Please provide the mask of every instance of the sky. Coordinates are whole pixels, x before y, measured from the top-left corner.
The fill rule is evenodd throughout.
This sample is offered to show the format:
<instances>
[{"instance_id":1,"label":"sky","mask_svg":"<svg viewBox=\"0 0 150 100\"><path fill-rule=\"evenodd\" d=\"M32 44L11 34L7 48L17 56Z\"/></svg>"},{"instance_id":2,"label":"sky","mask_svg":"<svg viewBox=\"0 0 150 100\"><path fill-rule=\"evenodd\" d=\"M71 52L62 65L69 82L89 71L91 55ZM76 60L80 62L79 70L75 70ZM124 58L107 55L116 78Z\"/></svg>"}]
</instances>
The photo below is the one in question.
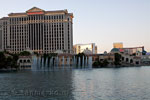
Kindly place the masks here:
<instances>
[{"instance_id":1,"label":"sky","mask_svg":"<svg viewBox=\"0 0 150 100\"><path fill-rule=\"evenodd\" d=\"M74 14L73 25L73 40L74 44L95 43L98 47L98 51L99 53L103 53L105 51L109 52L113 47L113 43L116 42L123 42L125 48L126 47L134 47L145 46L145 50L149 51L150 53L150 0L0 0L0 17L2 17L6 16L10 13L14 12L24 12L33 7L38 7L42 9L47 11L54 10L62 10L67 9L68 11L69 12Z\"/></svg>"}]
</instances>

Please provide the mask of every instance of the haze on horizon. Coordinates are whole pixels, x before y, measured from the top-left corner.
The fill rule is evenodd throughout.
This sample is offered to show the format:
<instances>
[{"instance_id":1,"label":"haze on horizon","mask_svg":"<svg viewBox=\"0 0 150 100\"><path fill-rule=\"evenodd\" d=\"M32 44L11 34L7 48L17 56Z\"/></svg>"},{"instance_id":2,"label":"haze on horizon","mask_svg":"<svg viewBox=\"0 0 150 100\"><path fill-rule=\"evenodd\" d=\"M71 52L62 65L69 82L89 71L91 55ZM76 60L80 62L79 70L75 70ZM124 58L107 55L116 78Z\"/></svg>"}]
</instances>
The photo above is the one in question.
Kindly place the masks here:
<instances>
[{"instance_id":1,"label":"haze on horizon","mask_svg":"<svg viewBox=\"0 0 150 100\"><path fill-rule=\"evenodd\" d=\"M44 10L57 10L68 9L68 11L73 13L74 15L73 27L74 33L74 44L95 43L98 47L98 52L110 51L113 47L114 46L112 46L114 42L122 42L124 43L124 47L128 47L145 46L145 50L150 51L150 0L85 0L60 0L29 0L31 1L23 0L3 0L0 4L1 9L0 10L1 13L0 16L1 17L7 16L9 13L16 12L24 12L31 8L35 6L40 8Z\"/></svg>"}]
</instances>

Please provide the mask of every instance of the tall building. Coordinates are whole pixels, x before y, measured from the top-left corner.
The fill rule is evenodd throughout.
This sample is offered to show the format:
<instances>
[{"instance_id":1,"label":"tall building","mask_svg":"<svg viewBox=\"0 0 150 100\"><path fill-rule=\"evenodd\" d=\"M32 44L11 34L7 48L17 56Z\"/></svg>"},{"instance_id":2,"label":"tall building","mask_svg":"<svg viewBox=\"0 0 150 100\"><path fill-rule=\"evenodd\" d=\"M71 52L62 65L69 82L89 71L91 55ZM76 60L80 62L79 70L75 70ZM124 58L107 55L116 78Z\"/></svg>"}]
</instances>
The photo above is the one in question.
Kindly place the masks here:
<instances>
[{"instance_id":1,"label":"tall building","mask_svg":"<svg viewBox=\"0 0 150 100\"><path fill-rule=\"evenodd\" d=\"M14 53L18 53L25 50L32 50L33 52L44 53L52 53L58 51L66 52L67 53L71 53L73 52L72 47L73 49L73 14L68 12L67 10L47 11L41 9L36 7L34 7L23 13L11 13L7 16L9 17L4 17L0 19L0 49L5 50L9 50Z\"/></svg>"},{"instance_id":2,"label":"tall building","mask_svg":"<svg viewBox=\"0 0 150 100\"><path fill-rule=\"evenodd\" d=\"M123 48L123 43L113 43L113 48Z\"/></svg>"},{"instance_id":3,"label":"tall building","mask_svg":"<svg viewBox=\"0 0 150 100\"><path fill-rule=\"evenodd\" d=\"M74 45L74 53L76 54L80 53L93 54L97 54L97 45L96 47L95 43L90 43L88 44L78 44Z\"/></svg>"}]
</instances>

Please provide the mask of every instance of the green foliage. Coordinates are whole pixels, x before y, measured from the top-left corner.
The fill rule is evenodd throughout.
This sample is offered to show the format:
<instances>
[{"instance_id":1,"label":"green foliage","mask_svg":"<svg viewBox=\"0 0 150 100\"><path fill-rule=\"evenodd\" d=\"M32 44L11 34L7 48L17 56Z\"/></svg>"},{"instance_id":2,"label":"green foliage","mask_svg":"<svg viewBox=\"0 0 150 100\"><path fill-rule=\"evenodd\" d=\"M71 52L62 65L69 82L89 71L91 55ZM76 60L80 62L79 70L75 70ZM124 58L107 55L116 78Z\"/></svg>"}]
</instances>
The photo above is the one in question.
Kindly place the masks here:
<instances>
[{"instance_id":1,"label":"green foliage","mask_svg":"<svg viewBox=\"0 0 150 100\"><path fill-rule=\"evenodd\" d=\"M59 54L55 53L51 53L47 54L43 54L44 59L45 58L49 57L52 58L50 57L55 57Z\"/></svg>"},{"instance_id":2,"label":"green foliage","mask_svg":"<svg viewBox=\"0 0 150 100\"><path fill-rule=\"evenodd\" d=\"M80 53L78 54L74 57L80 58L78 57L83 58L83 56L85 57L87 56L83 53ZM82 59L81 58L81 60L82 60Z\"/></svg>"},{"instance_id":3,"label":"green foliage","mask_svg":"<svg viewBox=\"0 0 150 100\"><path fill-rule=\"evenodd\" d=\"M142 55L146 55L147 51L143 50L142 53Z\"/></svg>"},{"instance_id":4,"label":"green foliage","mask_svg":"<svg viewBox=\"0 0 150 100\"><path fill-rule=\"evenodd\" d=\"M35 55L38 56L39 56L39 53L38 52L34 52Z\"/></svg>"},{"instance_id":5,"label":"green foliage","mask_svg":"<svg viewBox=\"0 0 150 100\"><path fill-rule=\"evenodd\" d=\"M31 54L31 53L27 51L23 51L22 53L21 51L19 55L22 56L30 56Z\"/></svg>"},{"instance_id":6,"label":"green foliage","mask_svg":"<svg viewBox=\"0 0 150 100\"><path fill-rule=\"evenodd\" d=\"M42 57L44 58L44 67L46 63L46 59L48 58L48 66L50 61L50 59L53 57L55 57L59 54L55 53L51 53L47 54L45 52L45 55L44 53Z\"/></svg>"},{"instance_id":7,"label":"green foliage","mask_svg":"<svg viewBox=\"0 0 150 100\"><path fill-rule=\"evenodd\" d=\"M5 66L6 60L6 58L3 52L0 52L0 69L5 68L6 64Z\"/></svg>"},{"instance_id":8,"label":"green foliage","mask_svg":"<svg viewBox=\"0 0 150 100\"><path fill-rule=\"evenodd\" d=\"M115 54L115 60L114 64L117 65L121 65L121 60L122 56L120 54L116 53Z\"/></svg>"},{"instance_id":9,"label":"green foliage","mask_svg":"<svg viewBox=\"0 0 150 100\"><path fill-rule=\"evenodd\" d=\"M136 56L136 53L134 53L130 56Z\"/></svg>"},{"instance_id":10,"label":"green foliage","mask_svg":"<svg viewBox=\"0 0 150 100\"><path fill-rule=\"evenodd\" d=\"M83 57L84 56L85 58L85 54L84 53L80 53L75 56L77 57Z\"/></svg>"},{"instance_id":11,"label":"green foliage","mask_svg":"<svg viewBox=\"0 0 150 100\"><path fill-rule=\"evenodd\" d=\"M102 64L104 64L101 66L105 66L103 67L108 66L109 62L105 59Z\"/></svg>"},{"instance_id":12,"label":"green foliage","mask_svg":"<svg viewBox=\"0 0 150 100\"><path fill-rule=\"evenodd\" d=\"M9 68L12 64L12 60L13 62L12 56L11 58L10 56L6 58L7 66L9 66Z\"/></svg>"},{"instance_id":13,"label":"green foliage","mask_svg":"<svg viewBox=\"0 0 150 100\"><path fill-rule=\"evenodd\" d=\"M18 58L19 60L19 56L20 55L16 54L11 55L13 56L13 60L17 62Z\"/></svg>"},{"instance_id":14,"label":"green foliage","mask_svg":"<svg viewBox=\"0 0 150 100\"><path fill-rule=\"evenodd\" d=\"M0 52L0 62L4 60L5 58L5 56L3 52Z\"/></svg>"},{"instance_id":15,"label":"green foliage","mask_svg":"<svg viewBox=\"0 0 150 100\"><path fill-rule=\"evenodd\" d=\"M13 60L11 66L11 68L15 68L18 69L19 67L19 65L17 65L16 61Z\"/></svg>"},{"instance_id":16,"label":"green foliage","mask_svg":"<svg viewBox=\"0 0 150 100\"><path fill-rule=\"evenodd\" d=\"M4 54L4 52L0 52L0 69L5 69L12 68L16 68L20 67L17 65L18 55L16 54L9 54L9 55L7 58L5 55L3 55L7 53L8 54L6 51Z\"/></svg>"},{"instance_id":17,"label":"green foliage","mask_svg":"<svg viewBox=\"0 0 150 100\"><path fill-rule=\"evenodd\" d=\"M98 61L97 61L93 63L93 67L96 68L98 68L100 66L100 62Z\"/></svg>"},{"instance_id":18,"label":"green foliage","mask_svg":"<svg viewBox=\"0 0 150 100\"><path fill-rule=\"evenodd\" d=\"M77 64L79 61L79 56L81 59L80 63L81 61L81 67L83 64L82 65L83 57L84 55L84 60L86 55L84 53L80 53L76 55L77 59Z\"/></svg>"},{"instance_id":19,"label":"green foliage","mask_svg":"<svg viewBox=\"0 0 150 100\"><path fill-rule=\"evenodd\" d=\"M104 61L96 61L93 63L93 67L96 68L103 67L107 67L109 63L107 60L107 59L102 60Z\"/></svg>"}]
</instances>

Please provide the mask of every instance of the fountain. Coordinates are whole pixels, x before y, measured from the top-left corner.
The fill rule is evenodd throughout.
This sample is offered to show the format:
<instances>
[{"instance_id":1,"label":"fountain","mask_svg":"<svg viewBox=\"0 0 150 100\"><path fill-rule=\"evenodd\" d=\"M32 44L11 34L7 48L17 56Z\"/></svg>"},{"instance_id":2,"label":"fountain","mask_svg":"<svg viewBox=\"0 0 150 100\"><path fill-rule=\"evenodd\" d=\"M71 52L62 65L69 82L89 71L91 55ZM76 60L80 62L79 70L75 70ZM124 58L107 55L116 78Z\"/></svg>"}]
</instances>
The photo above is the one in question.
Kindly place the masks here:
<instances>
[{"instance_id":1,"label":"fountain","mask_svg":"<svg viewBox=\"0 0 150 100\"><path fill-rule=\"evenodd\" d=\"M88 62L88 68L92 68L92 57L89 57Z\"/></svg>"},{"instance_id":2,"label":"fountain","mask_svg":"<svg viewBox=\"0 0 150 100\"><path fill-rule=\"evenodd\" d=\"M92 57L82 56L83 57L79 57L75 58L77 57L75 56L72 57L72 62L71 64L70 60L71 62L70 57L67 57L66 59L67 59L65 62L65 58L65 57L63 55L61 59L58 58L60 57L56 56L55 58L53 57L46 57L48 58L33 56L32 58L32 64L31 66L32 70L37 70L41 69L45 70L47 68L49 69L51 67L58 67L60 65L63 69L65 66L65 65L70 67L72 68L75 67L77 65L78 68L92 68ZM60 61L63 63L59 64L59 60L62 60ZM74 66L72 67L70 66Z\"/></svg>"},{"instance_id":3,"label":"fountain","mask_svg":"<svg viewBox=\"0 0 150 100\"><path fill-rule=\"evenodd\" d=\"M50 67L50 61L51 57L48 57L48 67Z\"/></svg>"},{"instance_id":4,"label":"fountain","mask_svg":"<svg viewBox=\"0 0 150 100\"><path fill-rule=\"evenodd\" d=\"M82 65L84 68L85 63L84 65L84 55L82 58Z\"/></svg>"},{"instance_id":5,"label":"fountain","mask_svg":"<svg viewBox=\"0 0 150 100\"><path fill-rule=\"evenodd\" d=\"M79 56L78 59L78 67L81 67L81 60Z\"/></svg>"},{"instance_id":6,"label":"fountain","mask_svg":"<svg viewBox=\"0 0 150 100\"><path fill-rule=\"evenodd\" d=\"M88 64L87 57L86 55L85 63L85 67L87 67Z\"/></svg>"},{"instance_id":7,"label":"fountain","mask_svg":"<svg viewBox=\"0 0 150 100\"><path fill-rule=\"evenodd\" d=\"M53 66L53 57L51 57L50 60L50 66Z\"/></svg>"},{"instance_id":8,"label":"fountain","mask_svg":"<svg viewBox=\"0 0 150 100\"><path fill-rule=\"evenodd\" d=\"M71 58L67 57L67 66L70 66L70 59Z\"/></svg>"},{"instance_id":9,"label":"fountain","mask_svg":"<svg viewBox=\"0 0 150 100\"><path fill-rule=\"evenodd\" d=\"M36 64L37 68L38 70L40 66L40 61L39 57L36 56L37 60Z\"/></svg>"},{"instance_id":10,"label":"fountain","mask_svg":"<svg viewBox=\"0 0 150 100\"><path fill-rule=\"evenodd\" d=\"M38 57L34 56L32 58L32 63L31 68L32 70L36 70L37 62L37 58Z\"/></svg>"},{"instance_id":11,"label":"fountain","mask_svg":"<svg viewBox=\"0 0 150 100\"><path fill-rule=\"evenodd\" d=\"M76 66L76 57L74 55L73 60L73 66Z\"/></svg>"},{"instance_id":12,"label":"fountain","mask_svg":"<svg viewBox=\"0 0 150 100\"><path fill-rule=\"evenodd\" d=\"M59 59L57 55L56 60L56 65L58 68L59 63Z\"/></svg>"},{"instance_id":13,"label":"fountain","mask_svg":"<svg viewBox=\"0 0 150 100\"><path fill-rule=\"evenodd\" d=\"M62 65L64 69L64 55L62 59Z\"/></svg>"},{"instance_id":14,"label":"fountain","mask_svg":"<svg viewBox=\"0 0 150 100\"><path fill-rule=\"evenodd\" d=\"M47 69L48 65L48 58L47 56L45 63L45 66Z\"/></svg>"}]
</instances>

